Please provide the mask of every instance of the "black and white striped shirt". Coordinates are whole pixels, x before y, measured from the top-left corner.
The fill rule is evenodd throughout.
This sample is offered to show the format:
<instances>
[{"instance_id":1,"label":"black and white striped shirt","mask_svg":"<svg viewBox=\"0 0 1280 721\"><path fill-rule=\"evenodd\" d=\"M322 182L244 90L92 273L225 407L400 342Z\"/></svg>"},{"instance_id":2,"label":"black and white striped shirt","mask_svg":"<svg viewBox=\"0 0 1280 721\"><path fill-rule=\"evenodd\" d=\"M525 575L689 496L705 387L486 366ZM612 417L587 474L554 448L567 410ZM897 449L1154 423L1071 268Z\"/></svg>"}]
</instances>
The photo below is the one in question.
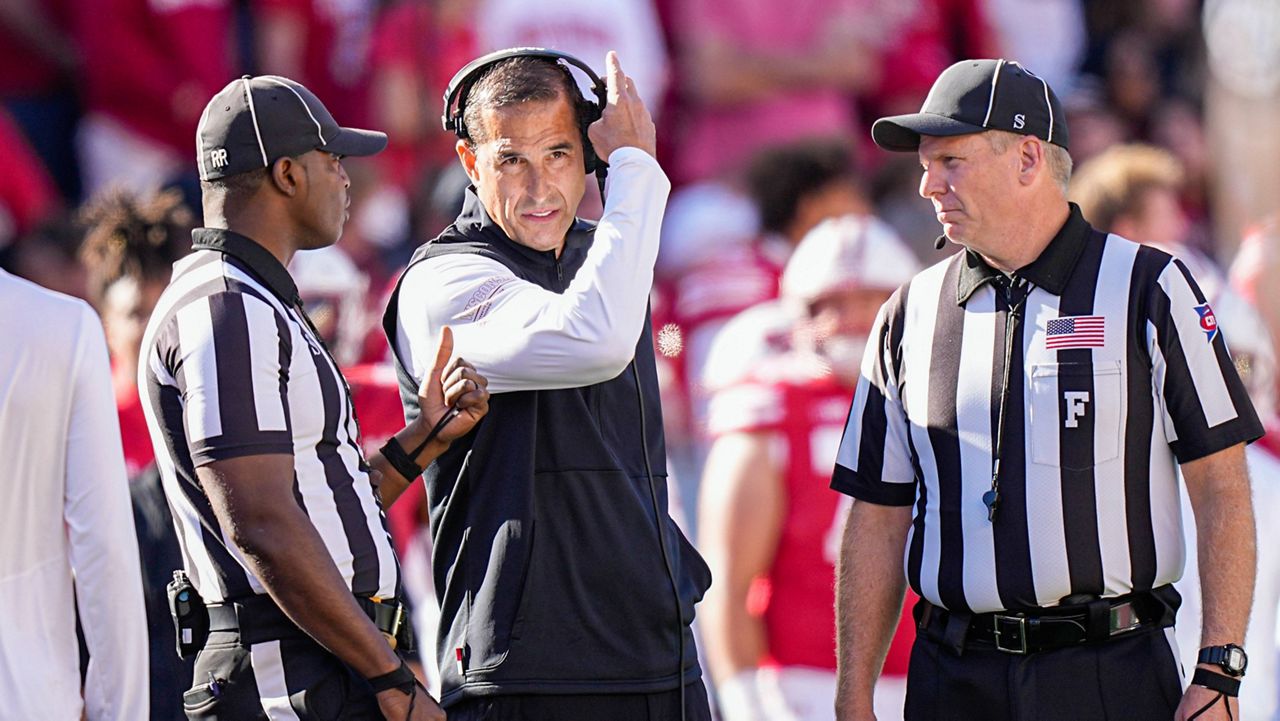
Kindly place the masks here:
<instances>
[{"instance_id":1,"label":"black and white striped shirt","mask_svg":"<svg viewBox=\"0 0 1280 721\"><path fill-rule=\"evenodd\" d=\"M1261 437L1262 428L1236 373L1211 309L1184 265L1166 253L1091 229L1073 204L1068 222L1035 262L1007 278L969 250L921 272L884 304L867 352L831 486L868 503L915 506L904 559L909 584L922 597L949 609L982 612L1052 606L1070 594L1114 596L1167 584L1180 577L1184 560L1176 465ZM1010 369L997 512L991 521L983 497L990 488L1006 358Z\"/></svg>"},{"instance_id":2,"label":"black and white striped shirt","mask_svg":"<svg viewBox=\"0 0 1280 721\"><path fill-rule=\"evenodd\" d=\"M174 276L158 302L144 336L139 367L139 388L164 488L177 528L186 569L205 601L213 603L265 592L219 523L195 475L195 468L213 461L260 454L293 454L295 497L321 536L338 571L356 595L393 597L398 589L399 571L382 510L374 495L358 440L358 429L349 392L339 370L302 313L297 289L285 268L263 246L230 231L200 228L194 232L195 252L175 265Z\"/></svg>"}]
</instances>

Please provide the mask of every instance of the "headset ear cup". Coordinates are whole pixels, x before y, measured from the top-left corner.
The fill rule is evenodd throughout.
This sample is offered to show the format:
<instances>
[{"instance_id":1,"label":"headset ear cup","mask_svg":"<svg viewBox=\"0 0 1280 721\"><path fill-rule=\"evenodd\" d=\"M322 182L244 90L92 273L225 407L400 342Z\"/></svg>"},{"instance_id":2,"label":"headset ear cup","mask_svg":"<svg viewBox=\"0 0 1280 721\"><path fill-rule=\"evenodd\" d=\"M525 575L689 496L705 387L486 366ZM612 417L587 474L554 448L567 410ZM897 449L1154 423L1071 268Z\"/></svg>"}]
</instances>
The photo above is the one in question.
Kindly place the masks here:
<instances>
[{"instance_id":1,"label":"headset ear cup","mask_svg":"<svg viewBox=\"0 0 1280 721\"><path fill-rule=\"evenodd\" d=\"M602 104L595 104L595 102L586 101L582 102L582 152L582 158L585 162L587 175L594 173L604 164L604 160L595 155L595 146L591 144L591 138L588 130L594 122L599 119L604 107L602 99Z\"/></svg>"},{"instance_id":2,"label":"headset ear cup","mask_svg":"<svg viewBox=\"0 0 1280 721\"><path fill-rule=\"evenodd\" d=\"M587 123L582 126L582 139L584 151L584 172L591 175L595 170L598 164L598 160L593 146L587 132Z\"/></svg>"},{"instance_id":3,"label":"headset ear cup","mask_svg":"<svg viewBox=\"0 0 1280 721\"><path fill-rule=\"evenodd\" d=\"M595 172L603 163L597 156L588 132L589 126L601 117L601 106L590 102L584 102L583 105L581 130L584 150L584 165L585 173L589 175Z\"/></svg>"}]
</instances>

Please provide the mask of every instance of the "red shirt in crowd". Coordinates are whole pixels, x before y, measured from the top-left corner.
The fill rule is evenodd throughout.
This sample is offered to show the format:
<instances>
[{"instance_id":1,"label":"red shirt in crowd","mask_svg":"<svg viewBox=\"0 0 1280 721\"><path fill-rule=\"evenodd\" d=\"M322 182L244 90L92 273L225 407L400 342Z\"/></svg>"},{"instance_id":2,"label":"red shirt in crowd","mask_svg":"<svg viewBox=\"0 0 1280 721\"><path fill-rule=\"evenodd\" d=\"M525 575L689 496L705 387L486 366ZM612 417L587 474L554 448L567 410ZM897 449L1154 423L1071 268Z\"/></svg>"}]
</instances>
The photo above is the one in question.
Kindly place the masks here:
<instances>
[{"instance_id":1,"label":"red shirt in crowd","mask_svg":"<svg viewBox=\"0 0 1280 721\"><path fill-rule=\"evenodd\" d=\"M790 353L764 362L750 380L720 392L711 405L710 426L716 436L737 432L767 433L777 439L776 457L781 465L785 510L775 554L768 572L754 581L748 596L749 610L764 620L768 647L762 666L801 666L834 670L836 666L834 598L835 566L849 501L828 487L853 394L853 388L841 383L810 356ZM884 672L889 675L906 675L906 665L902 663L914 639L909 614L905 614Z\"/></svg>"},{"instance_id":2,"label":"red shirt in crowd","mask_svg":"<svg viewBox=\"0 0 1280 721\"><path fill-rule=\"evenodd\" d=\"M131 479L149 467L156 460L143 409L137 389L133 388L127 393L120 395L116 398L117 408L127 475Z\"/></svg>"},{"instance_id":3,"label":"red shirt in crowd","mask_svg":"<svg viewBox=\"0 0 1280 721\"><path fill-rule=\"evenodd\" d=\"M67 79L63 70L51 59L41 53L22 36L0 23L0 97L7 98L41 96L57 90ZM42 0L40 4L46 18L56 30L67 31L69 26L69 6L72 0Z\"/></svg>"},{"instance_id":4,"label":"red shirt in crowd","mask_svg":"<svg viewBox=\"0 0 1280 721\"><path fill-rule=\"evenodd\" d=\"M813 136L842 136L855 132L857 116L850 95L836 87L800 87L757 100L728 104L709 104L696 97L683 97L684 108L680 115L678 148L669 171L679 182L705 179L735 168L762 147ZM688 0L678 5L676 25L682 45L693 46L708 39L728 43L747 51L780 55L814 47L832 22L852 14L854 9L847 0L763 0L747 3L731 0Z\"/></svg>"},{"instance_id":5,"label":"red shirt in crowd","mask_svg":"<svg viewBox=\"0 0 1280 721\"><path fill-rule=\"evenodd\" d=\"M679 329L682 339L682 351L669 359L673 384L679 408L696 415L705 395L701 386L704 367L713 339L726 322L743 311L778 296L778 285L785 259L782 249L761 243L727 246L713 258L694 264L659 288L663 303L655 304L653 317L655 333L669 322ZM695 429L701 418L684 417L668 419L669 427Z\"/></svg>"},{"instance_id":6,"label":"red shirt in crowd","mask_svg":"<svg viewBox=\"0 0 1280 721\"><path fill-rule=\"evenodd\" d=\"M420 125L411 132L389 133L389 147L377 157L387 172L387 181L406 188L418 179L424 168L444 166L456 162L455 136L442 129L439 119L443 111L443 93L453 75L476 56L474 34L467 24L445 24L437 17L432 2L412 1L389 7L379 19L374 36L372 57L375 78L392 73L401 73L413 79L420 112L425 114ZM377 127L385 127L384 119L377 118Z\"/></svg>"},{"instance_id":7,"label":"red shirt in crowd","mask_svg":"<svg viewBox=\"0 0 1280 721\"><path fill-rule=\"evenodd\" d=\"M377 3L372 0L253 0L256 18L261 22L284 20L298 29L299 35L290 41L300 43L300 75L292 78L306 86L317 96L340 124L361 127L368 125L368 91L370 44ZM282 68L262 67L264 73L281 73Z\"/></svg>"},{"instance_id":8,"label":"red shirt in crowd","mask_svg":"<svg viewBox=\"0 0 1280 721\"><path fill-rule=\"evenodd\" d=\"M0 175L0 246L30 230L57 207L58 198L56 189L41 162L27 143L24 135L6 112L0 108L0 167L5 170Z\"/></svg>"},{"instance_id":9,"label":"red shirt in crowd","mask_svg":"<svg viewBox=\"0 0 1280 721\"><path fill-rule=\"evenodd\" d=\"M892 42L882 50L881 76L877 89L867 95L874 113L916 112L939 73L962 58L988 58L1001 57L995 35L986 18L985 4L980 0L919 0L887 5L885 11L896 30L890 35Z\"/></svg>"},{"instance_id":10,"label":"red shirt in crowd","mask_svg":"<svg viewBox=\"0 0 1280 721\"><path fill-rule=\"evenodd\" d=\"M109 115L133 131L187 156L194 157L194 139L199 116L208 100L234 77L231 60L231 0L72 0L72 33L82 54L81 76L86 110Z\"/></svg>"}]
</instances>

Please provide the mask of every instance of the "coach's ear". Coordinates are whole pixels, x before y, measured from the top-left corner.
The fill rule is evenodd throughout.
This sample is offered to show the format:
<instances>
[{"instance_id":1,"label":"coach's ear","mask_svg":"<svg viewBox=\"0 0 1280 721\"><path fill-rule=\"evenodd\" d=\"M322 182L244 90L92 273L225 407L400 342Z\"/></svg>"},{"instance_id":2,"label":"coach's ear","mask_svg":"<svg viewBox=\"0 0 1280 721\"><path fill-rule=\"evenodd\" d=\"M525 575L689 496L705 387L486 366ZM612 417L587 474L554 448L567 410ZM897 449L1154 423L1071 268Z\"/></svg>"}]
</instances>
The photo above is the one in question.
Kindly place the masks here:
<instances>
[{"instance_id":1,"label":"coach's ear","mask_svg":"<svg viewBox=\"0 0 1280 721\"><path fill-rule=\"evenodd\" d=\"M460 139L456 142L455 149L462 165L473 185L478 182L478 175L476 171L477 158L476 149L471 143L464 139Z\"/></svg>"},{"instance_id":2,"label":"coach's ear","mask_svg":"<svg viewBox=\"0 0 1280 721\"><path fill-rule=\"evenodd\" d=\"M272 164L269 170L269 175L272 186L278 191L292 198L298 191L299 178L302 169L299 160L291 157L286 156L278 159Z\"/></svg>"}]
</instances>

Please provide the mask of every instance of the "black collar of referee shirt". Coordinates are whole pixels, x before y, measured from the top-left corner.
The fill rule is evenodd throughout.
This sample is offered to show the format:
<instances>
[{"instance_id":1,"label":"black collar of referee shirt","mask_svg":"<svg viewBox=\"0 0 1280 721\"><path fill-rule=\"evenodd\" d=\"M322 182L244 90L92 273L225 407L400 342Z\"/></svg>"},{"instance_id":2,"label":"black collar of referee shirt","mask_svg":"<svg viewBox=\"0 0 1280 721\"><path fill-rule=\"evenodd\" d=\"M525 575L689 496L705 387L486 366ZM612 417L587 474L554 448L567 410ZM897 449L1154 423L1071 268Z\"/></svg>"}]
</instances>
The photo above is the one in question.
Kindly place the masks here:
<instances>
[{"instance_id":1,"label":"black collar of referee shirt","mask_svg":"<svg viewBox=\"0 0 1280 721\"><path fill-rule=\"evenodd\" d=\"M1069 203L1069 217L1042 253L1031 263L1016 271L1013 275L1056 295L1062 294L1077 264L1085 246L1091 228L1076 204ZM1003 273L990 265L976 252L966 248L960 269L957 287L957 305L963 305L977 289L987 282L999 277Z\"/></svg>"},{"instance_id":2,"label":"black collar of referee shirt","mask_svg":"<svg viewBox=\"0 0 1280 721\"><path fill-rule=\"evenodd\" d=\"M299 303L299 296L296 284L287 270L272 253L255 241L243 235L230 230L214 228L197 228L192 231L194 250L214 250L238 259L274 293L290 307Z\"/></svg>"}]
</instances>

